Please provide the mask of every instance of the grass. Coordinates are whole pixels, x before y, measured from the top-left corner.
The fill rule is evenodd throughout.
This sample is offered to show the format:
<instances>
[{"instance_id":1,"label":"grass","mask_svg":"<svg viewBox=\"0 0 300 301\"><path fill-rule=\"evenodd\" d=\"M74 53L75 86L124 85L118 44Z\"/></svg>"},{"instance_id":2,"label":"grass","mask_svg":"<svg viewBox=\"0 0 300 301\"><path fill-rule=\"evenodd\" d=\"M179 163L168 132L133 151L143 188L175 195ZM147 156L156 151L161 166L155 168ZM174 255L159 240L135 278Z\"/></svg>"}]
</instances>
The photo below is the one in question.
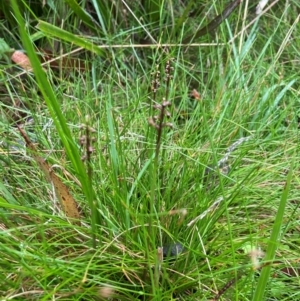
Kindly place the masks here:
<instances>
[{"instance_id":1,"label":"grass","mask_svg":"<svg viewBox=\"0 0 300 301\"><path fill-rule=\"evenodd\" d=\"M253 9L243 4L211 34L201 38L207 46L196 47L176 46L165 49L154 46L113 48L113 45L130 44L129 36L134 33L138 39L149 33L164 43L177 43L207 23L203 15L185 20L186 9L198 9L192 0L186 6L179 1L163 9L163 3L151 1L143 2L145 9L150 7L157 12L141 19L142 7L125 2L133 10L123 14L113 6L102 7L94 0L88 14L72 0L69 9L61 4L56 11L46 5L41 12L26 10L20 15L17 5L12 5L19 27L10 16L1 20L1 32L10 33L5 40L10 47L24 47L32 63L33 73L24 72L11 64L8 57L2 61L1 77L0 160L0 270L2 277L0 288L0 300L295 300L299 299L299 260L298 213L299 157L298 145L299 115L299 78L298 71L299 43L296 38L299 6L295 1L288 1L285 7L276 4L246 30L253 17ZM21 125L38 150L38 156L45 159L53 171L67 187L80 207L80 223L74 223L62 209L52 185L33 158L35 154L26 146L15 124ZM206 178L207 166L216 165L228 152L228 148L244 137L250 137L229 153L230 172L226 175L217 170ZM62 59L56 68L48 64L41 66L36 54L58 43L59 51L52 56ZM227 2L202 5L212 16L220 14ZM176 243L183 246L183 251L174 258L161 253ZM80 62L81 68L69 68L62 55L72 63ZM161 82L155 93L151 88L155 79ZM164 98L172 103L162 110ZM113 12L115 18L108 18L107 9ZM97 43L109 46L94 50ZM64 15L65 23L56 23ZM81 47L79 54L70 53ZM174 69L168 71L168 61ZM164 111L170 111L168 119Z\"/></svg>"}]
</instances>

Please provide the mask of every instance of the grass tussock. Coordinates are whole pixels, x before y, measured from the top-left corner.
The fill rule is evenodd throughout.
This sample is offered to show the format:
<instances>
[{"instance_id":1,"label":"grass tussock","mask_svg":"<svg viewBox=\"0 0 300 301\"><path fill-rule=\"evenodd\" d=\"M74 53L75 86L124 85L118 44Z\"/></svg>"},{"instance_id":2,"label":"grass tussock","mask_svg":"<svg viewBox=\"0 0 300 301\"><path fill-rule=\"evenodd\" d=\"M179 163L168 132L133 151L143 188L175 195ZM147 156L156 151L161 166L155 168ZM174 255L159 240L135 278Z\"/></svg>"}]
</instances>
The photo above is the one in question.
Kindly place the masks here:
<instances>
[{"instance_id":1,"label":"grass tussock","mask_svg":"<svg viewBox=\"0 0 300 301\"><path fill-rule=\"evenodd\" d=\"M120 1L120 7L114 1L98 2L59 1L55 8L49 4L34 6L23 1L11 1L9 10L0 3L1 61L0 80L0 242L1 300L293 300L299 300L299 239L298 235L299 197L299 146L299 42L297 38L300 8L297 1L269 1L262 11L239 1L214 1L210 4L193 1L141 1ZM22 60L15 59L15 53L21 54Z\"/></svg>"}]
</instances>

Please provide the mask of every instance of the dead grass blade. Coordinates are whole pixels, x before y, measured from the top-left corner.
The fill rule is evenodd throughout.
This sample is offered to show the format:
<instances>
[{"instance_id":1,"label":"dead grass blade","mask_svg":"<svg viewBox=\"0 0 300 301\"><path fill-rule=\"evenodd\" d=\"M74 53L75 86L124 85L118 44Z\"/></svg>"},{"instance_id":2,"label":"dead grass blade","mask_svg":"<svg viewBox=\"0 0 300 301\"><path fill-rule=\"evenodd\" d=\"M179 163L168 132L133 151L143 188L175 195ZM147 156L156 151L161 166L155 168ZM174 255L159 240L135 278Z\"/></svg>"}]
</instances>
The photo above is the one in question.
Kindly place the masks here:
<instances>
[{"instance_id":1,"label":"dead grass blade","mask_svg":"<svg viewBox=\"0 0 300 301\"><path fill-rule=\"evenodd\" d=\"M30 140L26 134L23 129L22 130L19 125L18 128L26 143L27 148L31 151L31 154L33 158L37 163L39 167L43 172L49 182L52 182L55 189L56 194L59 200L63 211L68 218L76 219L80 219L80 214L78 208L78 204L70 193L68 188L53 171L51 167L46 163L44 159L38 156L38 152L35 146Z\"/></svg>"}]
</instances>

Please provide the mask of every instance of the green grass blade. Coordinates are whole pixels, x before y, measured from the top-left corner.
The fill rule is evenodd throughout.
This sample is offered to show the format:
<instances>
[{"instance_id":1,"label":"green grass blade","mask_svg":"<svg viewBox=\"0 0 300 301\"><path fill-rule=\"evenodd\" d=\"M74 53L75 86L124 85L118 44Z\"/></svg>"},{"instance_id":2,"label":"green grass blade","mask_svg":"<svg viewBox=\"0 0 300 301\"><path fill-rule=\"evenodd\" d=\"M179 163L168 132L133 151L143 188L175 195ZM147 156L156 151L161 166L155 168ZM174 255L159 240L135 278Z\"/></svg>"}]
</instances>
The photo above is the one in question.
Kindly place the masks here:
<instances>
[{"instance_id":1,"label":"green grass blade","mask_svg":"<svg viewBox=\"0 0 300 301\"><path fill-rule=\"evenodd\" d=\"M92 0L91 2L96 13L98 18L101 25L101 28L105 36L108 32L107 31L111 22L111 9L109 6L109 2L104 1Z\"/></svg>"},{"instance_id":2,"label":"green grass blade","mask_svg":"<svg viewBox=\"0 0 300 301\"><path fill-rule=\"evenodd\" d=\"M284 214L288 196L290 190L291 182L293 171L293 164L288 174L285 186L282 193L281 199L277 213L274 223L270 239L267 248L265 259L266 263L271 263L274 259L280 236L281 228L283 221ZM272 264L268 264L262 269L254 295L252 301L260 300L264 300L265 293L267 284L271 273Z\"/></svg>"},{"instance_id":3,"label":"green grass blade","mask_svg":"<svg viewBox=\"0 0 300 301\"><path fill-rule=\"evenodd\" d=\"M46 36L50 37L54 37L76 45L92 52L100 56L104 56L105 52L96 45L91 42L72 33L65 30L61 29L58 27L43 21L39 21L37 28L43 32Z\"/></svg>"},{"instance_id":4,"label":"green grass blade","mask_svg":"<svg viewBox=\"0 0 300 301\"><path fill-rule=\"evenodd\" d=\"M16 200L10 192L1 181L0 184L0 195L3 195L6 201L11 204L18 204L17 200Z\"/></svg>"},{"instance_id":5,"label":"green grass blade","mask_svg":"<svg viewBox=\"0 0 300 301\"><path fill-rule=\"evenodd\" d=\"M65 0L65 1L70 7L77 16L88 26L93 30L96 31L97 26L99 29L99 24L93 19L91 15L90 15L74 0Z\"/></svg>"},{"instance_id":6,"label":"green grass blade","mask_svg":"<svg viewBox=\"0 0 300 301\"><path fill-rule=\"evenodd\" d=\"M80 157L79 151L69 129L53 90L43 69L42 68L26 29L22 16L15 0L12 3L13 10L18 21L21 39L30 59L37 82L51 115L60 138L65 148L66 152L72 163L76 173L81 183L83 191L92 211L92 231L95 231L97 210L93 210L94 207L93 202L94 194L92 189L83 164Z\"/></svg>"}]
</instances>

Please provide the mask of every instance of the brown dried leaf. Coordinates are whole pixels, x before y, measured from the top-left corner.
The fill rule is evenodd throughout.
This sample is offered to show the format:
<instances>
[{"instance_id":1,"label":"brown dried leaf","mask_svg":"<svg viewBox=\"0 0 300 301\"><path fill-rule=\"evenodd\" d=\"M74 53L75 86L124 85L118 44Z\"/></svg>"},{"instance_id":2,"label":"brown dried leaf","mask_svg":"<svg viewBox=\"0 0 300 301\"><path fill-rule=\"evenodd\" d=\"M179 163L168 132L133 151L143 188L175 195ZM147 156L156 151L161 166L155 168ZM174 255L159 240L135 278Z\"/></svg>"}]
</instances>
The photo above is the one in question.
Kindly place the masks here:
<instances>
[{"instance_id":1,"label":"brown dried leaf","mask_svg":"<svg viewBox=\"0 0 300 301\"><path fill-rule=\"evenodd\" d=\"M80 214L78 209L78 205L69 191L67 187L53 171L50 167L45 161L45 160L37 155L37 150L24 131L18 126L18 128L26 143L28 149L30 149L32 153L32 156L38 165L45 175L48 181L53 183L54 188L61 205L62 209L67 217L76 219L80 219Z\"/></svg>"},{"instance_id":2,"label":"brown dried leaf","mask_svg":"<svg viewBox=\"0 0 300 301\"><path fill-rule=\"evenodd\" d=\"M11 59L11 60L22 68L28 71L32 70L32 67L29 58L21 51L17 50L12 54Z\"/></svg>"},{"instance_id":3,"label":"brown dried leaf","mask_svg":"<svg viewBox=\"0 0 300 301\"><path fill-rule=\"evenodd\" d=\"M201 100L201 97L199 93L196 89L193 89L191 93L191 96L195 99L199 101Z\"/></svg>"},{"instance_id":4,"label":"brown dried leaf","mask_svg":"<svg viewBox=\"0 0 300 301\"><path fill-rule=\"evenodd\" d=\"M288 276L293 277L299 277L300 273L300 268L298 267L285 267L281 269L281 273L282 272Z\"/></svg>"}]
</instances>

